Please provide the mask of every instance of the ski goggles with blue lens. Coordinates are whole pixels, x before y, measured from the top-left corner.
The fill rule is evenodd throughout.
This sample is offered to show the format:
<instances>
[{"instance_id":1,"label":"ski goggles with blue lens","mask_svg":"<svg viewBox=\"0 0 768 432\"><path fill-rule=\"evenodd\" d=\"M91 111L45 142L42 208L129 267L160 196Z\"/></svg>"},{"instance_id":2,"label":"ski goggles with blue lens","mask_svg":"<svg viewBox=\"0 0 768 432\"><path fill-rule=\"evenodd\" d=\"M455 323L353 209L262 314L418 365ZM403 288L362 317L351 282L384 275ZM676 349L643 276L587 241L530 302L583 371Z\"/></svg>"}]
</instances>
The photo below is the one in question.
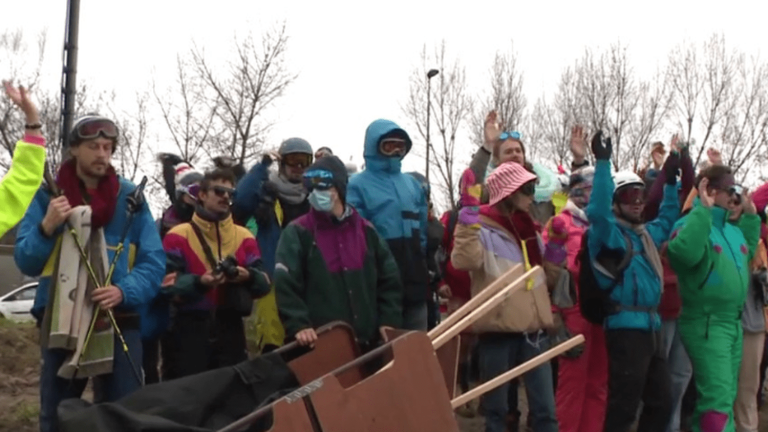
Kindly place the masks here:
<instances>
[{"instance_id":1,"label":"ski goggles with blue lens","mask_svg":"<svg viewBox=\"0 0 768 432\"><path fill-rule=\"evenodd\" d=\"M333 187L333 175L331 172L324 170L313 170L305 173L303 177L303 182L305 187L309 192L315 189L322 190L327 190Z\"/></svg>"},{"instance_id":2,"label":"ski goggles with blue lens","mask_svg":"<svg viewBox=\"0 0 768 432\"><path fill-rule=\"evenodd\" d=\"M499 136L499 140L504 141L508 139L520 140L522 139L522 135L520 132L516 131L510 131L508 132L504 132Z\"/></svg>"}]
</instances>

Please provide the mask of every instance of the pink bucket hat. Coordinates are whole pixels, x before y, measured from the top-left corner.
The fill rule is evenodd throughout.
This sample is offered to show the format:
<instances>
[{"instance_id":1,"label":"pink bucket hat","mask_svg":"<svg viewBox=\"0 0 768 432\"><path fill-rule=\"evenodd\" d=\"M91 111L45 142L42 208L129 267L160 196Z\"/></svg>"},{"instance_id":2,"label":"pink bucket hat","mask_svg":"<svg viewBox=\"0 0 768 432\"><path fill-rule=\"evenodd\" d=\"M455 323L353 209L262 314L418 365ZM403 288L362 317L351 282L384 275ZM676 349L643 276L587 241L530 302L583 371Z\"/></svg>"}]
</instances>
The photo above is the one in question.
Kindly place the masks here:
<instances>
[{"instance_id":1,"label":"pink bucket hat","mask_svg":"<svg viewBox=\"0 0 768 432\"><path fill-rule=\"evenodd\" d=\"M498 203L507 197L515 193L520 187L529 182L537 180L537 176L518 163L512 162L506 162L495 169L487 179L486 183L489 194L489 205L492 206Z\"/></svg>"}]
</instances>

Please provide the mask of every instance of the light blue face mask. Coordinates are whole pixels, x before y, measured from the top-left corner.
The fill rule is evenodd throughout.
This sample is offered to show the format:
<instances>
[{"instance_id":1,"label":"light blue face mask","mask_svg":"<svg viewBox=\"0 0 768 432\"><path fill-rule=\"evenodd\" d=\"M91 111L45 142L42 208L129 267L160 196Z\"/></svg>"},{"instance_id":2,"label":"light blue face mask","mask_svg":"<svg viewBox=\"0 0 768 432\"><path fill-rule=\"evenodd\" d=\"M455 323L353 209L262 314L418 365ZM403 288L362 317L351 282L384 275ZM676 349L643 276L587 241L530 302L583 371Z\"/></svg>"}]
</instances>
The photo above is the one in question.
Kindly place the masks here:
<instances>
[{"instance_id":1,"label":"light blue face mask","mask_svg":"<svg viewBox=\"0 0 768 432\"><path fill-rule=\"evenodd\" d=\"M323 191L315 189L309 194L308 200L311 206L316 210L322 212L331 212L333 208L333 201L331 195L331 191L327 190Z\"/></svg>"}]
</instances>

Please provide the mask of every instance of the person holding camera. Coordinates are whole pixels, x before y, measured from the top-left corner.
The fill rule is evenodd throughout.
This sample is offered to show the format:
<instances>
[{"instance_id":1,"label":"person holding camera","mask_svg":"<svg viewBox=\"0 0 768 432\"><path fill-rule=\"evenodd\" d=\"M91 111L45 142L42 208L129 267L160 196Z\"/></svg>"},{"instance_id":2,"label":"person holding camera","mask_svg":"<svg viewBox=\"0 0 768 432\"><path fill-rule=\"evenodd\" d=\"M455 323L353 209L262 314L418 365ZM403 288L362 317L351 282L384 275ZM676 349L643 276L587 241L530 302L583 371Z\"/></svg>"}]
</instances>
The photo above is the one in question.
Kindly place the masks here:
<instances>
[{"instance_id":1,"label":"person holding camera","mask_svg":"<svg viewBox=\"0 0 768 432\"><path fill-rule=\"evenodd\" d=\"M236 364L247 359L245 334L243 318L251 314L254 300L267 294L271 288L269 278L262 270L259 248L255 239L249 230L234 223L230 211L230 201L234 193L235 177L230 170L217 169L204 175L200 185L196 210L191 221L174 227L164 238L163 245L167 255L167 272L172 276L166 279L165 291L172 299L172 325L162 341L164 380L179 378L217 368Z\"/></svg>"}]
</instances>

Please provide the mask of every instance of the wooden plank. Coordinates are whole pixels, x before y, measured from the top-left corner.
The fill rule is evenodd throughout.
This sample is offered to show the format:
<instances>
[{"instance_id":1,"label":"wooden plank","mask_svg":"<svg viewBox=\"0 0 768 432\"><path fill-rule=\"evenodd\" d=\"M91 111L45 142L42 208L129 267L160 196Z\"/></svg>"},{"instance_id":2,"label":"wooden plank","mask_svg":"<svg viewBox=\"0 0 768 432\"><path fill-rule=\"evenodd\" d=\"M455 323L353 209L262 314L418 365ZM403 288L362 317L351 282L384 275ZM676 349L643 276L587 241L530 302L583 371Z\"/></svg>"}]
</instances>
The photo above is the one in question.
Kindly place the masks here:
<instances>
[{"instance_id":1,"label":"wooden plank","mask_svg":"<svg viewBox=\"0 0 768 432\"><path fill-rule=\"evenodd\" d=\"M459 321L433 340L433 346L437 349L454 337L458 335L507 299L514 293L526 286L527 282L531 279L537 280L543 280L543 270L540 266L536 266L499 291L490 298L474 309Z\"/></svg>"},{"instance_id":2,"label":"wooden plank","mask_svg":"<svg viewBox=\"0 0 768 432\"><path fill-rule=\"evenodd\" d=\"M453 410L463 405L469 401L477 398L488 392L537 367L557 356L584 342L584 336L579 334L565 342L541 354L473 389L452 400L451 403Z\"/></svg>"},{"instance_id":3,"label":"wooden plank","mask_svg":"<svg viewBox=\"0 0 768 432\"><path fill-rule=\"evenodd\" d=\"M335 376L322 377L320 386L309 397L322 430L326 432L458 432L458 426L453 415L440 367L429 339L424 332L412 332L394 340L390 345L394 359L390 367L383 369L346 390Z\"/></svg>"},{"instance_id":4,"label":"wooden plank","mask_svg":"<svg viewBox=\"0 0 768 432\"><path fill-rule=\"evenodd\" d=\"M518 279L524 274L524 266L521 264L517 264L498 278L484 289L455 311L428 333L430 338L434 340L439 336L449 329L467 315L480 306L498 292Z\"/></svg>"},{"instance_id":5,"label":"wooden plank","mask_svg":"<svg viewBox=\"0 0 768 432\"><path fill-rule=\"evenodd\" d=\"M448 393L448 397L452 399L456 396L457 379L459 359L460 345L461 337L454 337L448 342L436 350L436 355L442 371Z\"/></svg>"}]
</instances>

